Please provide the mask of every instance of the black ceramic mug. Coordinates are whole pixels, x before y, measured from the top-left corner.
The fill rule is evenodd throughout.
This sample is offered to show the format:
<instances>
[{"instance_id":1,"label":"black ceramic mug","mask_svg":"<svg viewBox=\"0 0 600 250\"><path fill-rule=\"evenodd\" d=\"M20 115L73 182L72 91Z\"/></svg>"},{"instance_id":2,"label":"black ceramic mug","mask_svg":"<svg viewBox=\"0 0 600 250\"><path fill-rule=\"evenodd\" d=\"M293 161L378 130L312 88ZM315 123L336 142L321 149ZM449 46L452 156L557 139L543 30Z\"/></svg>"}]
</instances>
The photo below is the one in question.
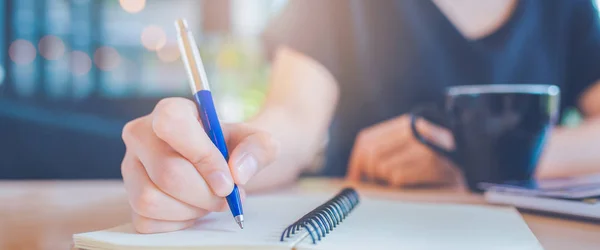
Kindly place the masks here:
<instances>
[{"instance_id":1,"label":"black ceramic mug","mask_svg":"<svg viewBox=\"0 0 600 250\"><path fill-rule=\"evenodd\" d=\"M511 180L530 180L533 176L545 143L551 130L558 118L560 91L558 87L553 85L521 84L505 84L500 85L468 85L451 87L447 89L445 106L443 112L429 108L420 108L411 113L411 128L414 135L420 142L454 162L462 171L470 189L474 191L481 191L477 185L481 183L498 183ZM437 120L438 125L448 128L454 136L455 150L449 151L430 141L420 134L415 124L418 118L424 118L430 120ZM429 114L438 117L428 119Z\"/></svg>"}]
</instances>

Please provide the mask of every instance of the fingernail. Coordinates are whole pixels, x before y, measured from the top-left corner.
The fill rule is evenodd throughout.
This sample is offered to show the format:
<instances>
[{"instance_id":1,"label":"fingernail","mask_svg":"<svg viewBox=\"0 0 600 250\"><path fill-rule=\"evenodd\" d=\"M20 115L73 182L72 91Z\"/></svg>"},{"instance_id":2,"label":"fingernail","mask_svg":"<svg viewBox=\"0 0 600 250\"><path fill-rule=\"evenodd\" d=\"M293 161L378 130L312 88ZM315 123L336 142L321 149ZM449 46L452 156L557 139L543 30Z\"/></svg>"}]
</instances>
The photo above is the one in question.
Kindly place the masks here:
<instances>
[{"instance_id":1,"label":"fingernail","mask_svg":"<svg viewBox=\"0 0 600 250\"><path fill-rule=\"evenodd\" d=\"M219 196L225 196L229 194L233 189L233 183L231 179L224 173L220 171L214 171L207 176L207 181L209 185L212 189L215 194Z\"/></svg>"},{"instance_id":2,"label":"fingernail","mask_svg":"<svg viewBox=\"0 0 600 250\"><path fill-rule=\"evenodd\" d=\"M241 159L237 167L238 181L243 185L247 183L250 179L251 177L255 175L258 169L258 163L256 159L250 154L245 154Z\"/></svg>"}]
</instances>

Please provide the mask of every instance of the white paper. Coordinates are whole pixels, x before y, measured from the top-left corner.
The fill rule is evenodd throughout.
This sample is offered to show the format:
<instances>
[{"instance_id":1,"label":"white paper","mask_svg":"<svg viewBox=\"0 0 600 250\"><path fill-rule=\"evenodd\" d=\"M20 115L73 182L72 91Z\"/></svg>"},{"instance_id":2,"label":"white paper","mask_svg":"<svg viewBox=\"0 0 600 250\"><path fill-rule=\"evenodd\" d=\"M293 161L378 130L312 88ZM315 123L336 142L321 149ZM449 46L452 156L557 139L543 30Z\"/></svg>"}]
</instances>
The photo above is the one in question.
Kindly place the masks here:
<instances>
[{"instance_id":1,"label":"white paper","mask_svg":"<svg viewBox=\"0 0 600 250\"><path fill-rule=\"evenodd\" d=\"M334 194L328 196L308 196L304 195L282 196L267 196L249 197L244 204L245 228L240 230L229 212L214 213L198 221L194 227L181 231L157 234L137 234L129 224L108 230L74 235L75 246L92 250L101 249L117 249L122 250L149 249L291 249L295 246L299 249L419 249L450 249L473 250L485 249L538 250L543 249L517 211L512 208L484 206L420 203L386 200L363 199L347 218L317 244L312 244L310 237L304 237L302 243L298 242L303 235L280 242L280 236L284 229L304 215L331 198Z\"/></svg>"},{"instance_id":2,"label":"white paper","mask_svg":"<svg viewBox=\"0 0 600 250\"><path fill-rule=\"evenodd\" d=\"M351 213L345 221L326 237L315 245L309 239L305 239L298 249L404 249L417 250L428 249L493 250L497 249L524 250L541 250L541 246L520 215L516 210L511 208L467 205L458 205L427 203L414 203L398 201L374 200L363 200Z\"/></svg>"}]
</instances>

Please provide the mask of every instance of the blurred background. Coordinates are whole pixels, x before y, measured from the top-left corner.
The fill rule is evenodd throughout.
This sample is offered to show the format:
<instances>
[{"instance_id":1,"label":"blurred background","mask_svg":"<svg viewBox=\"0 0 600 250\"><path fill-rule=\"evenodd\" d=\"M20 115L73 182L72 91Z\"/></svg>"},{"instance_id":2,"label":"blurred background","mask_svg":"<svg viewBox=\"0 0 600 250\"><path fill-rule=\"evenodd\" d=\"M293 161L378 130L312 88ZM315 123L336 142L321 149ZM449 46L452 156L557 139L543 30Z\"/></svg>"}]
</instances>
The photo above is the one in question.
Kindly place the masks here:
<instances>
[{"instance_id":1,"label":"blurred background","mask_svg":"<svg viewBox=\"0 0 600 250\"><path fill-rule=\"evenodd\" d=\"M173 23L176 18L186 18L197 39L211 81L220 118L226 122L242 121L257 112L264 98L269 68L268 62L263 52L260 36L268 21L286 5L285 0L0 0L0 179L26 179L119 178L124 147L121 138L121 129L127 121L149 113L159 99L171 96L190 97L187 77L180 59Z\"/></svg>"},{"instance_id":2,"label":"blurred background","mask_svg":"<svg viewBox=\"0 0 600 250\"><path fill-rule=\"evenodd\" d=\"M186 74L179 55L173 23L176 18L186 18L195 35L211 81L220 118L225 122L243 121L258 111L264 99L269 71L269 63L262 47L261 35L270 20L286 6L288 0L0 0L0 179L49 179L120 178L120 163L125 149L121 139L121 129L127 121L148 114L161 98L175 96L190 97ZM563 125L577 125L582 118L574 110L565 114Z\"/></svg>"}]
</instances>

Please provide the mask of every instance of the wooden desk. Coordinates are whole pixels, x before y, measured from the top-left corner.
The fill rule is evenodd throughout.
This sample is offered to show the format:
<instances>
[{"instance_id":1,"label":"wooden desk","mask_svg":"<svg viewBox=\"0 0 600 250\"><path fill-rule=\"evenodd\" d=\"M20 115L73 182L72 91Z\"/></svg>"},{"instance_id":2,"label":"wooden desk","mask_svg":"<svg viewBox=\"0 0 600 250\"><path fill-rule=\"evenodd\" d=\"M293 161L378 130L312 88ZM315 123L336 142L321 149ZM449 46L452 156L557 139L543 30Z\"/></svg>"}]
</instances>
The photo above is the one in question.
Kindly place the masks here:
<instances>
[{"instance_id":1,"label":"wooden desk","mask_svg":"<svg viewBox=\"0 0 600 250\"><path fill-rule=\"evenodd\" d=\"M20 182L0 182L0 249L32 250L37 249L70 249L72 234L76 233L103 229L128 222L130 212L125 193L120 181L60 181L34 182L22 181ZM545 248L549 250L559 250L600 249L600 224L572 221L530 214L523 214L526 221ZM411 190L407 191L387 190L372 186L361 186L361 194L368 196L428 202L484 203L480 196L469 194L460 188L440 190ZM343 185L342 181L321 179L305 179L297 184L278 191L287 193L336 192Z\"/></svg>"}]
</instances>

